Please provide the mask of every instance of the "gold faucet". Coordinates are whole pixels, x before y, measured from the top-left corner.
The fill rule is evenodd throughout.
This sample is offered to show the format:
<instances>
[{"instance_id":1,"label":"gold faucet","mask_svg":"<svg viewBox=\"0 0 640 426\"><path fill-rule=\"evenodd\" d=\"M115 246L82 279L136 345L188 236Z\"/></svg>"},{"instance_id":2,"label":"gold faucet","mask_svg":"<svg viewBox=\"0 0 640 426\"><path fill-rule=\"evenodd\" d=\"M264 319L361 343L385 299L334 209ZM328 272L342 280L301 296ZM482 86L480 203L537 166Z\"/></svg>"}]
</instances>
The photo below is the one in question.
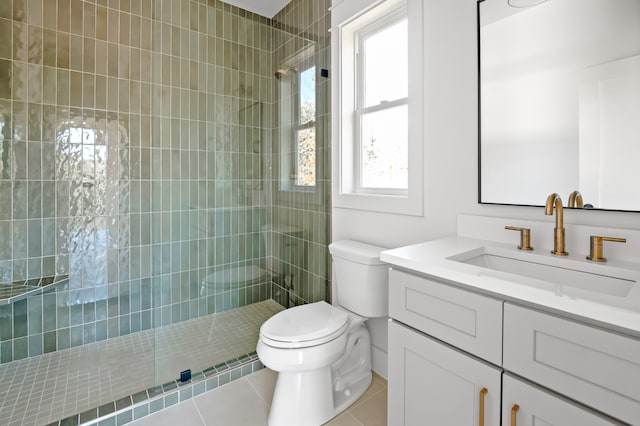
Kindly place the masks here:
<instances>
[{"instance_id":1,"label":"gold faucet","mask_svg":"<svg viewBox=\"0 0 640 426\"><path fill-rule=\"evenodd\" d=\"M590 235L590 255L586 257L589 261L598 262L606 262L607 260L603 255L603 241L616 242L626 243L626 239L622 238L599 236Z\"/></svg>"},{"instance_id":2,"label":"gold faucet","mask_svg":"<svg viewBox=\"0 0 640 426\"><path fill-rule=\"evenodd\" d=\"M551 253L558 256L565 256L569 254L565 250L565 231L563 225L563 209L561 197L556 193L552 193L547 197L545 207L545 215L553 215L554 205L556 212L556 216L554 234L554 249Z\"/></svg>"},{"instance_id":3,"label":"gold faucet","mask_svg":"<svg viewBox=\"0 0 640 426\"><path fill-rule=\"evenodd\" d=\"M568 207L571 208L582 208L584 207L583 200L581 193L577 190L575 190L570 194L568 203Z\"/></svg>"}]
</instances>

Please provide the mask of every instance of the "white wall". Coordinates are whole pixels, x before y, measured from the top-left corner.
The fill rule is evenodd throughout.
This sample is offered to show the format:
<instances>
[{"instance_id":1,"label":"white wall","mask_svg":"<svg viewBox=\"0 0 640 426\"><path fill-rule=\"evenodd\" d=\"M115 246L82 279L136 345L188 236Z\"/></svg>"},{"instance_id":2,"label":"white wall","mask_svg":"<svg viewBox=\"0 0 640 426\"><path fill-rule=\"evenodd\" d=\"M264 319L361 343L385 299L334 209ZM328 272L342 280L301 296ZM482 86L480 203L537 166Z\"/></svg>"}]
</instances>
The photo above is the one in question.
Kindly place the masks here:
<instances>
[{"instance_id":1,"label":"white wall","mask_svg":"<svg viewBox=\"0 0 640 426\"><path fill-rule=\"evenodd\" d=\"M457 213L462 213L511 218L554 221L552 217L544 216L543 207L525 207L482 205L477 204L477 55L476 0L424 0L425 16L424 70L425 110L424 124L425 204L423 218L336 208L332 209L332 240L353 239L392 248L455 234ZM630 213L565 210L565 222L580 224L640 229L640 213ZM386 353L386 321L374 321L369 325L374 346ZM551 173L542 166L532 173ZM332 168L335 180L338 168L334 163ZM374 365L374 370L378 371L384 367Z\"/></svg>"}]
</instances>

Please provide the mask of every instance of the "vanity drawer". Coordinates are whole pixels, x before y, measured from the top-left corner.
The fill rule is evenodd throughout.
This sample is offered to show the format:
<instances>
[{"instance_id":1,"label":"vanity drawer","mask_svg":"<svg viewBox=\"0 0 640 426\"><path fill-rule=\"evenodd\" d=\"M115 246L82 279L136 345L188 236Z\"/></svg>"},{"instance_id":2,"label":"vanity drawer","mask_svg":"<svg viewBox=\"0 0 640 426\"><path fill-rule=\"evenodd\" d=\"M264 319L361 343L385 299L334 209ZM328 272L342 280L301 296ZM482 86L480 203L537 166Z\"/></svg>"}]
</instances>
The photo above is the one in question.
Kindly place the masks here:
<instances>
[{"instance_id":1,"label":"vanity drawer","mask_svg":"<svg viewBox=\"0 0 640 426\"><path fill-rule=\"evenodd\" d=\"M640 341L635 339L536 311L505 303L504 312L504 369L516 373L568 397L587 405L622 421L637 425L640 420Z\"/></svg>"},{"instance_id":2,"label":"vanity drawer","mask_svg":"<svg viewBox=\"0 0 640 426\"><path fill-rule=\"evenodd\" d=\"M502 301L479 295L426 278L391 269L389 273L389 316L403 323L497 365L501 365L502 357Z\"/></svg>"}]
</instances>

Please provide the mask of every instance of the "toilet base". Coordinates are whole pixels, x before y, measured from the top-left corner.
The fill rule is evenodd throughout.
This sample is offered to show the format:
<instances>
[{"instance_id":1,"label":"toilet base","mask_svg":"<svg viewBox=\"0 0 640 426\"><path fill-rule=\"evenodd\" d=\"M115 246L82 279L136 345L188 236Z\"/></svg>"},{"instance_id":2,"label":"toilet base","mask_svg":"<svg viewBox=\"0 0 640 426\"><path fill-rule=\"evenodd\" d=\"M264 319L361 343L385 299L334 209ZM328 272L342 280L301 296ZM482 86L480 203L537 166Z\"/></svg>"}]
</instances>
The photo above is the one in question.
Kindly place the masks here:
<instances>
[{"instance_id":1,"label":"toilet base","mask_svg":"<svg viewBox=\"0 0 640 426\"><path fill-rule=\"evenodd\" d=\"M350 390L332 391L329 372L318 370L307 374L279 373L268 418L268 426L320 426L339 414L355 402L369 387L372 381L372 376L371 372L350 387ZM318 387L318 383L322 383L322 387Z\"/></svg>"},{"instance_id":2,"label":"toilet base","mask_svg":"<svg viewBox=\"0 0 640 426\"><path fill-rule=\"evenodd\" d=\"M329 367L308 372L295 373L279 372L268 418L268 426L318 426L333 417L333 398L331 392L331 377Z\"/></svg>"},{"instance_id":3,"label":"toilet base","mask_svg":"<svg viewBox=\"0 0 640 426\"><path fill-rule=\"evenodd\" d=\"M369 333L363 324L359 324L350 332L343 356L331 365L327 367L304 371L279 371L268 419L269 426L319 426L342 412L357 400L368 388L372 382L371 361L371 346Z\"/></svg>"}]
</instances>

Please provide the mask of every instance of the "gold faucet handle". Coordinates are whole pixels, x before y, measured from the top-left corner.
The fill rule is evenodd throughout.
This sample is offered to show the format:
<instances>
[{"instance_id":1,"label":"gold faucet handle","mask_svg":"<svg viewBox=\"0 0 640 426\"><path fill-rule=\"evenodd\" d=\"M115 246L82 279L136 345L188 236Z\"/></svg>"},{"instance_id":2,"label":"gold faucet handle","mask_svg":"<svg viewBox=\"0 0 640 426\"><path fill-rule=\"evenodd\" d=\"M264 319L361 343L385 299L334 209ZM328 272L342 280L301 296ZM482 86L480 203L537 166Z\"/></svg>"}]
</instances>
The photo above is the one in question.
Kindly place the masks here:
<instances>
[{"instance_id":1,"label":"gold faucet handle","mask_svg":"<svg viewBox=\"0 0 640 426\"><path fill-rule=\"evenodd\" d=\"M590 254L587 259L594 262L606 262L607 260L603 255L603 241L616 242L626 243L626 238L620 238L600 236L595 236L591 235L590 238Z\"/></svg>"},{"instance_id":2,"label":"gold faucet handle","mask_svg":"<svg viewBox=\"0 0 640 426\"><path fill-rule=\"evenodd\" d=\"M507 230L520 231L520 244L518 247L519 250L528 251L534 250L530 245L530 237L531 233L529 228L516 227L512 226L505 226L506 231Z\"/></svg>"}]
</instances>

